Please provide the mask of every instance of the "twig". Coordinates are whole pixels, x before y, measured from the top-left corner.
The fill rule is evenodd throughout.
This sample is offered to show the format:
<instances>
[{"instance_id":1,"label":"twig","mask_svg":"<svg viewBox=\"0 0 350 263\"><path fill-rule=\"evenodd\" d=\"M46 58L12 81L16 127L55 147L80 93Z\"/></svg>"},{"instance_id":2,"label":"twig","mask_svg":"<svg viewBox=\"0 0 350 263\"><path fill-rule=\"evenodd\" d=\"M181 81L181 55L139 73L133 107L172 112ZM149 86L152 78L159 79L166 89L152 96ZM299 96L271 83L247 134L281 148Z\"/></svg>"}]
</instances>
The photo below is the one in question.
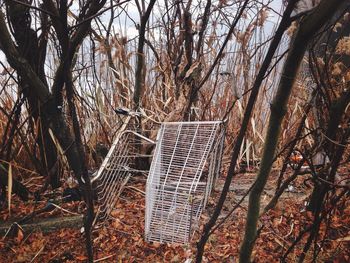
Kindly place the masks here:
<instances>
[{"instance_id":1,"label":"twig","mask_svg":"<svg viewBox=\"0 0 350 263\"><path fill-rule=\"evenodd\" d=\"M63 208L56 204L52 203L50 203L50 204L59 209L67 213L74 215L80 215L77 213L75 213L67 210Z\"/></svg>"},{"instance_id":2,"label":"twig","mask_svg":"<svg viewBox=\"0 0 350 263\"><path fill-rule=\"evenodd\" d=\"M103 261L112 257L116 255L117 254L113 254L108 256L92 261L95 263Z\"/></svg>"},{"instance_id":3,"label":"twig","mask_svg":"<svg viewBox=\"0 0 350 263\"><path fill-rule=\"evenodd\" d=\"M22 232L23 230L23 228L16 222L14 222L8 229L5 234L3 238L5 239L7 235L8 235L11 230L13 225L15 225L20 229L21 229Z\"/></svg>"},{"instance_id":4,"label":"twig","mask_svg":"<svg viewBox=\"0 0 350 263\"><path fill-rule=\"evenodd\" d=\"M136 187L132 186L128 186L125 188L135 190L137 192L139 192L144 195L147 194L145 192L141 190Z\"/></svg>"},{"instance_id":5,"label":"twig","mask_svg":"<svg viewBox=\"0 0 350 263\"><path fill-rule=\"evenodd\" d=\"M69 28L70 30L80 26L81 25L101 15L107 11L114 8L119 6L130 1L131 0L124 0L126 1L119 2L106 8L107 9L102 10L99 12L95 14L88 17L74 25Z\"/></svg>"},{"instance_id":6,"label":"twig","mask_svg":"<svg viewBox=\"0 0 350 263\"><path fill-rule=\"evenodd\" d=\"M39 254L44 250L45 244L44 244L36 254L30 262L30 263L34 262L34 261Z\"/></svg>"},{"instance_id":7,"label":"twig","mask_svg":"<svg viewBox=\"0 0 350 263\"><path fill-rule=\"evenodd\" d=\"M290 230L287 234L287 235L283 237L286 238L293 232L294 227L294 223L291 224L291 228Z\"/></svg>"}]
</instances>

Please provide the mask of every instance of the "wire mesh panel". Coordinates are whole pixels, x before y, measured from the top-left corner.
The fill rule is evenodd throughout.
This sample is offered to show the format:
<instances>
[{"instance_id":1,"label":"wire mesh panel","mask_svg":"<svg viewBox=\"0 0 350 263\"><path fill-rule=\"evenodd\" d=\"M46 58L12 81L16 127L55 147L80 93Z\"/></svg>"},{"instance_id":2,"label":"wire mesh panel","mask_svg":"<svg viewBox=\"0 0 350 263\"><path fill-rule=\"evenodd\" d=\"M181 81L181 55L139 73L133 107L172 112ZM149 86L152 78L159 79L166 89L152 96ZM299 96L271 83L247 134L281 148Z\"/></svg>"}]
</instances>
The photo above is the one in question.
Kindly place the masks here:
<instances>
[{"instance_id":1,"label":"wire mesh panel","mask_svg":"<svg viewBox=\"0 0 350 263\"><path fill-rule=\"evenodd\" d=\"M123 132L119 133L97 173L96 177L92 180L97 183L96 190L98 202L98 209L96 217L100 222L107 219L113 209L118 198L132 174L142 172L137 164L140 159L150 157L150 155L140 154L140 148L146 144L153 144L155 142L131 130L124 130Z\"/></svg>"},{"instance_id":2,"label":"wire mesh panel","mask_svg":"<svg viewBox=\"0 0 350 263\"><path fill-rule=\"evenodd\" d=\"M189 122L163 123L158 134L157 143L149 174L147 181L146 194L145 236L147 241L153 241L175 243L187 243L194 228L206 203L211 190L214 179L214 175L219 172L222 149L223 135L222 122Z\"/></svg>"}]
</instances>

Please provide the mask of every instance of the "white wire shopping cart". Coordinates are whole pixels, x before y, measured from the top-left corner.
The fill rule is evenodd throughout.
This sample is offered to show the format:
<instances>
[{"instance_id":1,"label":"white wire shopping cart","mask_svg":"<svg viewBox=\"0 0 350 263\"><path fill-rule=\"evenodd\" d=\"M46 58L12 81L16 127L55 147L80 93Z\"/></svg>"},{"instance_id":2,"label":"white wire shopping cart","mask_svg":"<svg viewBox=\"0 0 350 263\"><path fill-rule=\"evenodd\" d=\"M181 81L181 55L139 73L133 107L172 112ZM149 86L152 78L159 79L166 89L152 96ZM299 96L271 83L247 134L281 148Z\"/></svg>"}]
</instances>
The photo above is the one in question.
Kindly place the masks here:
<instances>
[{"instance_id":1,"label":"white wire shopping cart","mask_svg":"<svg viewBox=\"0 0 350 263\"><path fill-rule=\"evenodd\" d=\"M135 131L126 128L131 116L128 116L124 125L113 143L96 176L91 180L97 184L98 208L96 218L99 222L103 222L107 219L114 208L119 196L132 174L139 171L135 164L135 160L140 157L151 157L152 155L143 156L140 151L139 144L156 144L147 180L146 189L145 236L147 241L153 241L173 243L187 243L197 224L202 211L205 207L214 182L220 171L222 153L224 141L225 126L223 121L172 122L162 123L155 141Z\"/></svg>"},{"instance_id":2,"label":"white wire shopping cart","mask_svg":"<svg viewBox=\"0 0 350 263\"><path fill-rule=\"evenodd\" d=\"M221 158L223 147L225 126L223 122L219 121L206 122L205 120L200 122L185 122L163 123L158 134L156 147L147 181L146 196L145 237L147 241L154 241L170 243L188 243L190 239L191 235L194 231L202 211L207 203L215 178L219 173L221 162Z\"/></svg>"},{"instance_id":3,"label":"white wire shopping cart","mask_svg":"<svg viewBox=\"0 0 350 263\"><path fill-rule=\"evenodd\" d=\"M97 197L97 209L95 222L105 222L109 217L119 197L131 176L140 173L148 174L148 170L141 170L138 164L141 159L151 159L153 154L142 153L141 149L147 145L149 149L156 142L131 129L131 120L135 115L129 114L124 120L124 122L117 135L107 155L103 161L95 177L93 177L92 182L95 186L95 190Z\"/></svg>"}]
</instances>

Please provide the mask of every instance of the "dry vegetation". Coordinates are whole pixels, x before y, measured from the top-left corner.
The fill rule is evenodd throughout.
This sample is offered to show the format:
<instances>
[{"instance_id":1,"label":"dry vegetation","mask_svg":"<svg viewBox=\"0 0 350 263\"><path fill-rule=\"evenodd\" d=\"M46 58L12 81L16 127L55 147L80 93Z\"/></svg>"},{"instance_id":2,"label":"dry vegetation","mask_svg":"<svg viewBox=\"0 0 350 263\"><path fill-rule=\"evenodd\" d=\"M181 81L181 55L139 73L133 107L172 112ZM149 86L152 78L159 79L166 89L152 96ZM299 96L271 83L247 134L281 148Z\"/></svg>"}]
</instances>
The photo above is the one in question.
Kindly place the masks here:
<instances>
[{"instance_id":1,"label":"dry vegetation","mask_svg":"<svg viewBox=\"0 0 350 263\"><path fill-rule=\"evenodd\" d=\"M101 145L109 148L123 123L123 118L115 113L115 109L123 107L141 112L143 116L136 128L144 131L157 129L159 122L186 120L217 120L228 119L221 177L199 228L189 245L148 244L143 239L145 177L138 178L125 190L112 214L113 218L108 226L92 231L94 258L100 262L183 262L188 258L194 259L197 252L196 242L200 239L205 224L211 216L218 202L225 179L230 175L229 168L231 156L247 110L252 91L286 7L269 1L124 1L20 1L0 0L0 33L8 30L19 56L25 59L33 70L26 75L4 39L0 41L1 58L0 87L0 221L13 222L46 207L49 200L58 206L33 218L62 217L85 213L88 219L92 200L69 203L60 203L62 190L72 186L73 177L78 180L80 187L88 192L81 180L87 181L87 170L96 170L101 162ZM270 175L261 197L262 203L255 246L251 258L256 262L280 261L295 262L349 262L349 243L350 199L349 186L350 86L349 5L344 4L324 26L311 38L288 101L275 154ZM247 199L263 156L271 104L275 95L289 45L303 16L297 16L281 38L258 87L258 94L241 143L230 190L216 224L222 224L206 241L203 262L237 262L244 232L248 206ZM0 262L76 262L89 260L85 247L85 236L76 229L63 228L50 233L16 230L0 238ZM327 161L319 162L316 157L320 153L327 153ZM155 132L148 132L148 136L155 138ZM37 79L45 92L39 89Z\"/></svg>"}]
</instances>

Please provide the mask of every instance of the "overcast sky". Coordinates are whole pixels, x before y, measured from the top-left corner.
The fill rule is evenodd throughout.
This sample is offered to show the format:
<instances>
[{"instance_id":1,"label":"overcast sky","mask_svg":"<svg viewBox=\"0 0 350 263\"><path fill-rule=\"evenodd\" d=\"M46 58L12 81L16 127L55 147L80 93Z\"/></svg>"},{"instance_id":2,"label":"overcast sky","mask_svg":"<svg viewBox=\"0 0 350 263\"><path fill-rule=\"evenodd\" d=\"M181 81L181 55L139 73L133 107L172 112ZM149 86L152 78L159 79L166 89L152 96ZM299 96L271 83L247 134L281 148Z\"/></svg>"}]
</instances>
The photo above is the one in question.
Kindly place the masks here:
<instances>
[{"instance_id":1,"label":"overcast sky","mask_svg":"<svg viewBox=\"0 0 350 263\"><path fill-rule=\"evenodd\" d=\"M137 22L139 21L139 16L138 11L135 4L131 3L125 5L125 9L131 19L130 19L125 15L121 15L116 21L114 28L115 31L120 33L121 35L128 36L128 38L132 38L137 36L138 32L136 28L132 19ZM275 25L278 20L278 16L270 11L267 23L265 24L265 28L266 34L271 34L273 29ZM281 9L282 0L275 0L269 5L278 13ZM102 20L108 21L110 13L108 11L103 15ZM4 63L6 63L6 58L0 50L0 60ZM78 7L73 5L71 10L75 13L78 13ZM164 1L157 1L156 5L161 5ZM157 12L157 6L153 9Z\"/></svg>"}]
</instances>

